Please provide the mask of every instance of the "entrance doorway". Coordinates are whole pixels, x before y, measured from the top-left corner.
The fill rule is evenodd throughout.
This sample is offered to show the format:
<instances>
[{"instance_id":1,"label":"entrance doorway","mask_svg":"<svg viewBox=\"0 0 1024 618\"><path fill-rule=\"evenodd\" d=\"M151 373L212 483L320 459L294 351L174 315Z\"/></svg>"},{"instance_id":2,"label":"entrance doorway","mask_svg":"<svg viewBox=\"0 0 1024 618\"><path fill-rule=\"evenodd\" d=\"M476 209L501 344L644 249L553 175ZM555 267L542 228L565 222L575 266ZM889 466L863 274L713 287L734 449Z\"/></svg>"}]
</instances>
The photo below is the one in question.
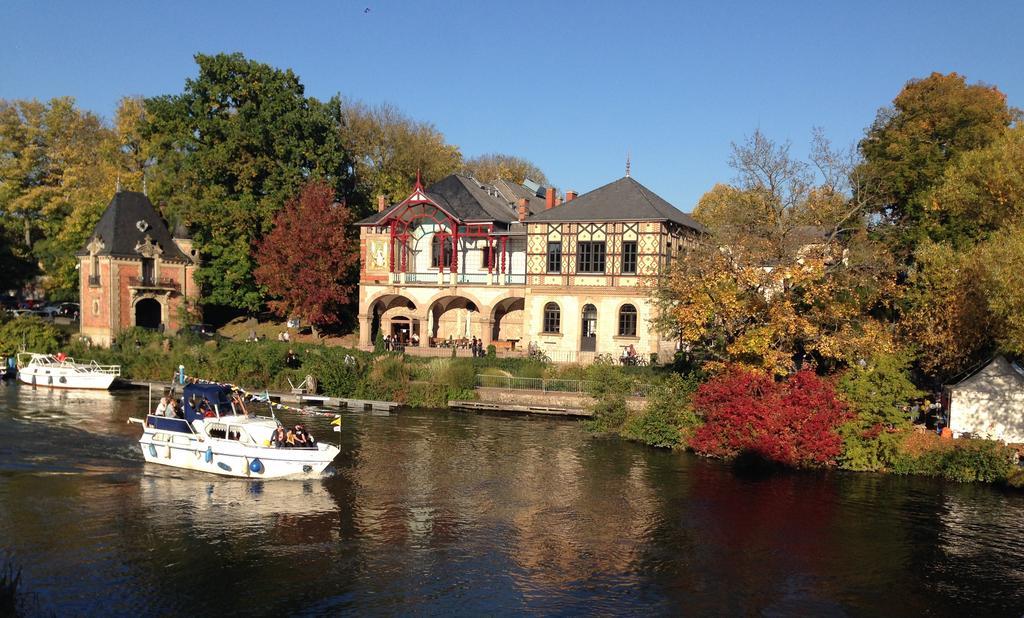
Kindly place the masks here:
<instances>
[{"instance_id":1,"label":"entrance doorway","mask_svg":"<svg viewBox=\"0 0 1024 618\"><path fill-rule=\"evenodd\" d=\"M160 304L157 300L150 298L146 298L138 301L135 306L135 325L141 327L151 329L160 329L162 313Z\"/></svg>"},{"instance_id":2,"label":"entrance doorway","mask_svg":"<svg viewBox=\"0 0 1024 618\"><path fill-rule=\"evenodd\" d=\"M597 324L597 313L596 308L593 304L588 304L583 307L580 351L586 352L592 352L596 351Z\"/></svg>"}]
</instances>

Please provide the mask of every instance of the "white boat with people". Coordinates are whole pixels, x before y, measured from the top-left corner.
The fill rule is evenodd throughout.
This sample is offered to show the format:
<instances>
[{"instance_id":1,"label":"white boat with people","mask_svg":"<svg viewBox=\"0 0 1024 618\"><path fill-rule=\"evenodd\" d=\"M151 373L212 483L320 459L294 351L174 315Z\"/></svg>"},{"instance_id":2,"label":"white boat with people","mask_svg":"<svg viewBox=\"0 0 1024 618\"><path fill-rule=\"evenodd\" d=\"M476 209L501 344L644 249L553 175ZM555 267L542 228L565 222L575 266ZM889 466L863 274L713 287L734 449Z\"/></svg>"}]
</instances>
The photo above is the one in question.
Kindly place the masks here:
<instances>
[{"instance_id":1,"label":"white boat with people","mask_svg":"<svg viewBox=\"0 0 1024 618\"><path fill-rule=\"evenodd\" d=\"M94 361L80 362L62 353L56 355L27 352L17 354L18 381L28 385L58 388L88 389L107 390L121 374L121 367L117 365L100 365Z\"/></svg>"},{"instance_id":2,"label":"white boat with people","mask_svg":"<svg viewBox=\"0 0 1024 618\"><path fill-rule=\"evenodd\" d=\"M176 397L166 398L144 419L129 419L143 425L143 434L139 441L145 461L152 463L227 476L265 479L286 477L305 478L319 476L341 451L337 446L315 441L301 424L289 431L275 418L249 414L242 396L235 394L230 386L207 383L192 383L184 386L179 407Z\"/></svg>"}]
</instances>

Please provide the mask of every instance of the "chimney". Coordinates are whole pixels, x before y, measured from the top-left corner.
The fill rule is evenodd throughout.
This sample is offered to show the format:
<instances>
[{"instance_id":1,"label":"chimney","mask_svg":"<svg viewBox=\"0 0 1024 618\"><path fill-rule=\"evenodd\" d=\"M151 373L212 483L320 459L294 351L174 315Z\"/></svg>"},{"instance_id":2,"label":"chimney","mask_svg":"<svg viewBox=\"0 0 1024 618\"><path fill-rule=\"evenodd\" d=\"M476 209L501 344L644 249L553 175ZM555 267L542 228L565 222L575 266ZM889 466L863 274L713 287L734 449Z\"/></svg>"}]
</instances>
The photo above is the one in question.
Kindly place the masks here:
<instances>
[{"instance_id":1,"label":"chimney","mask_svg":"<svg viewBox=\"0 0 1024 618\"><path fill-rule=\"evenodd\" d=\"M380 193L377 197L377 212L383 212L387 207L386 196Z\"/></svg>"},{"instance_id":2,"label":"chimney","mask_svg":"<svg viewBox=\"0 0 1024 618\"><path fill-rule=\"evenodd\" d=\"M555 206L555 190L552 186L546 189L546 204L545 208L549 209Z\"/></svg>"},{"instance_id":3,"label":"chimney","mask_svg":"<svg viewBox=\"0 0 1024 618\"><path fill-rule=\"evenodd\" d=\"M526 218L528 213L528 209L527 205L528 201L527 198L520 198L518 201L518 222L524 222Z\"/></svg>"},{"instance_id":4,"label":"chimney","mask_svg":"<svg viewBox=\"0 0 1024 618\"><path fill-rule=\"evenodd\" d=\"M565 203L567 203L571 201L577 197L577 193L575 191L569 190L566 193L565 199Z\"/></svg>"}]
</instances>

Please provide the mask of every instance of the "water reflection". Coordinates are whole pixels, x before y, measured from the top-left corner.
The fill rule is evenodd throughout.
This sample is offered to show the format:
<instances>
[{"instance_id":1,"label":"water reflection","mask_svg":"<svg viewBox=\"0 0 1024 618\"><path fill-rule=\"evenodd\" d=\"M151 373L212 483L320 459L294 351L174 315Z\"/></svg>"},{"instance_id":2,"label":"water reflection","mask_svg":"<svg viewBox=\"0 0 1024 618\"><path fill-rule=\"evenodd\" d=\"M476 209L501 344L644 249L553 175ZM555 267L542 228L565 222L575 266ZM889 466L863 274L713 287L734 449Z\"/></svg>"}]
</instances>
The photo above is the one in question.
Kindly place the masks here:
<instances>
[{"instance_id":1,"label":"water reflection","mask_svg":"<svg viewBox=\"0 0 1024 618\"><path fill-rule=\"evenodd\" d=\"M0 536L23 562L26 583L41 594L44 606L60 614L163 614L202 613L320 614L337 612L487 614L529 611L566 614L916 614L1009 613L1022 605L1024 530L1021 495L921 479L845 474L790 474L761 479L739 478L724 464L589 436L574 422L418 411L383 417L347 414L341 435L329 433L328 418L309 422L316 434L342 440L333 476L311 481L253 481L219 478L143 464L137 449L138 432L123 421L145 409L145 394L119 393L96 397L13 389L0 393L0 419L11 432L0 444Z\"/></svg>"}]
</instances>

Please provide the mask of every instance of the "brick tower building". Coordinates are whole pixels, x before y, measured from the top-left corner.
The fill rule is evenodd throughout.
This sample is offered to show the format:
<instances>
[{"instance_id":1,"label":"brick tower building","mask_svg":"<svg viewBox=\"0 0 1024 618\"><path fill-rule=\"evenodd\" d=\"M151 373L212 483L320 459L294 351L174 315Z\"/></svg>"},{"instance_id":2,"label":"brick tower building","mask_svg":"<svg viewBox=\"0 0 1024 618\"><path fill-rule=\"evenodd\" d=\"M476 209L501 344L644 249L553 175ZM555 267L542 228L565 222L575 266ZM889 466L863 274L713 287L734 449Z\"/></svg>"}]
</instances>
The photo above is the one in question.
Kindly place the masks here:
<instances>
[{"instance_id":1,"label":"brick tower building","mask_svg":"<svg viewBox=\"0 0 1024 618\"><path fill-rule=\"evenodd\" d=\"M180 327L182 310L198 298L198 289L193 280L198 261L187 233L180 225L173 234L144 193L121 191L116 194L102 215L88 243L78 253L80 274L81 334L91 339L94 344L108 347L120 331L137 326L173 333Z\"/></svg>"}]
</instances>

